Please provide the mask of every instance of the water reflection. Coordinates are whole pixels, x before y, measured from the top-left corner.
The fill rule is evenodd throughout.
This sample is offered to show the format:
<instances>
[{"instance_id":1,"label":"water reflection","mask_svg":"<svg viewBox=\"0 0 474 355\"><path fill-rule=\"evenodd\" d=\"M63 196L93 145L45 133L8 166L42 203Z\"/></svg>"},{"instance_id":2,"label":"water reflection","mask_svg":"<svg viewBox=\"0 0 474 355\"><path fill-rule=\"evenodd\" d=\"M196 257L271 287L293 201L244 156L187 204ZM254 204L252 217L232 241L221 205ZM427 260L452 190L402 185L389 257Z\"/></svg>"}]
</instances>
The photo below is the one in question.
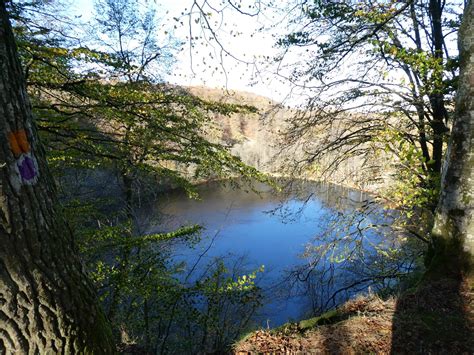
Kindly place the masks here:
<instances>
[{"instance_id":1,"label":"water reflection","mask_svg":"<svg viewBox=\"0 0 474 355\"><path fill-rule=\"evenodd\" d=\"M336 238L338 222L356 214L357 210L370 204L369 196L360 191L352 190L329 184L318 184L311 182L294 182L286 185L283 192L277 193L268 186L260 185L253 186L254 191L247 187L236 188L228 184L210 183L199 187L200 201L189 200L184 192L175 192L162 197L143 212L147 217L146 233L161 232L189 224L201 224L205 229L199 242L192 247L184 243L174 246L173 254L175 262L185 262L187 269L195 268L195 279L199 278L207 264L216 257L225 257L226 263L231 264L245 256L245 270L254 270L264 265L265 271L259 282L266 292L267 299L256 320L261 325L274 327L317 311L329 306L328 297L349 278L354 277L349 273L365 267L352 263L352 271L347 267L347 260L330 264L327 258L331 256L326 250L324 261L315 262L315 255L322 257L323 253L317 250L309 255L307 246L310 241L316 249L323 241L317 238ZM376 223L378 219L385 218L377 205L370 213L348 222L351 226L345 233L352 233ZM377 235L367 230L362 248L371 249ZM331 299L334 304L349 294L341 292ZM350 249L357 242L349 241L343 246ZM159 220L148 219L150 215L160 216ZM362 283L357 290L368 286Z\"/></svg>"}]
</instances>

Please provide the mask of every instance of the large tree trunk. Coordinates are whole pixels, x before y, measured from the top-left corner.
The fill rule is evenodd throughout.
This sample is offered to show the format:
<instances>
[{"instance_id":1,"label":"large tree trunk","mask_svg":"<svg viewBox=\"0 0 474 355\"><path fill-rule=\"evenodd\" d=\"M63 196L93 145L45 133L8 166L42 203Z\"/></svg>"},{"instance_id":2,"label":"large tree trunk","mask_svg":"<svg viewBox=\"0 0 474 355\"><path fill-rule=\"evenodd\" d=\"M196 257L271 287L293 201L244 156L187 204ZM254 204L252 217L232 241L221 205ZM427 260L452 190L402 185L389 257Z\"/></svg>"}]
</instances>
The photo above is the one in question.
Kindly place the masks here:
<instances>
[{"instance_id":1,"label":"large tree trunk","mask_svg":"<svg viewBox=\"0 0 474 355\"><path fill-rule=\"evenodd\" d=\"M466 6L462 24L459 32L460 70L459 84L457 93L455 119L446 160L446 166L443 173L442 188L439 204L437 209L433 234L435 246L434 251L443 260L437 260L438 264L452 265L457 268L456 260L470 263L474 254L474 109L474 2L469 1ZM456 253L458 257L451 259Z\"/></svg>"},{"instance_id":2,"label":"large tree trunk","mask_svg":"<svg viewBox=\"0 0 474 355\"><path fill-rule=\"evenodd\" d=\"M11 27L8 19L4 0L0 0L0 291L0 353L109 353L113 351L111 334L109 326L98 305L95 293L84 273L75 248L71 232L60 215L52 179L47 167L44 153L35 129Z\"/></svg>"}]
</instances>

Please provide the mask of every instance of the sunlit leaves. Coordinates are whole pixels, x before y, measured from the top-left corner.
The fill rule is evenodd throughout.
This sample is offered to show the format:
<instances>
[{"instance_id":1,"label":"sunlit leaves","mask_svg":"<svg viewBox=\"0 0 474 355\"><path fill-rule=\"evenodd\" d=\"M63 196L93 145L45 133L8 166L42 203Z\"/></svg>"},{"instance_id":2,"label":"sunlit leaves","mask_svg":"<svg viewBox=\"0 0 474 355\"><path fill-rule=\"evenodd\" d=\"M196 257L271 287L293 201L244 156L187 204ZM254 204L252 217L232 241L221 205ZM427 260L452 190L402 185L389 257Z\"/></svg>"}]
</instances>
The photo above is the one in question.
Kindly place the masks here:
<instances>
[{"instance_id":1,"label":"sunlit leaves","mask_svg":"<svg viewBox=\"0 0 474 355\"><path fill-rule=\"evenodd\" d=\"M439 189L439 175L430 173L429 169L433 161L427 161L419 147L405 138L403 133L394 129L386 129L379 137L379 142L383 145L385 150L392 153L394 157L393 164L397 167L393 184L381 194L394 206L405 212L408 218L413 217L416 212L416 208L423 208L435 205L438 199Z\"/></svg>"},{"instance_id":2,"label":"sunlit leaves","mask_svg":"<svg viewBox=\"0 0 474 355\"><path fill-rule=\"evenodd\" d=\"M285 139L291 144L304 146L307 162L321 170L324 160L331 160L326 171L340 177L342 161L350 165L353 158L364 160L364 167L380 174L375 178L386 179L381 173L392 173L395 181L400 178L396 199L399 206L406 202L407 209L414 206L434 208L442 159L454 106L453 97L457 82L458 62L455 39L462 8L461 0L435 6L421 1L402 2L398 1L294 1L292 9L289 33L281 38L282 55L277 58L283 75L299 91L310 98L302 105L300 113L292 122ZM292 67L290 61L296 54L299 59ZM385 164L391 157L395 163ZM287 67L292 68L288 74L284 73ZM379 159L387 159L382 164ZM408 195L402 197L404 190Z\"/></svg>"},{"instance_id":3,"label":"sunlit leaves","mask_svg":"<svg viewBox=\"0 0 474 355\"><path fill-rule=\"evenodd\" d=\"M33 104L38 120L38 125L49 148L49 158L53 165L64 169L68 167L115 167L127 174L134 175L134 171L144 171L157 177L170 179L193 194L191 183L192 179L220 178L237 174L264 179L256 170L244 164L216 142L210 143L208 134L209 128L212 123L211 117L216 114L227 115L238 112L255 112L255 108L250 106L206 101L178 88L156 83L145 76L147 71L143 70L140 77L130 81L131 75L125 82L122 75L128 73L135 75L136 65L120 52L95 50L83 46L71 47L62 38L54 39L37 38L36 34L17 28L21 34L20 49L24 63L27 63L28 81ZM115 23L114 27L107 27L109 32L118 29L119 23ZM154 61L160 61L159 55ZM106 16L114 16L113 12Z\"/></svg>"}]
</instances>

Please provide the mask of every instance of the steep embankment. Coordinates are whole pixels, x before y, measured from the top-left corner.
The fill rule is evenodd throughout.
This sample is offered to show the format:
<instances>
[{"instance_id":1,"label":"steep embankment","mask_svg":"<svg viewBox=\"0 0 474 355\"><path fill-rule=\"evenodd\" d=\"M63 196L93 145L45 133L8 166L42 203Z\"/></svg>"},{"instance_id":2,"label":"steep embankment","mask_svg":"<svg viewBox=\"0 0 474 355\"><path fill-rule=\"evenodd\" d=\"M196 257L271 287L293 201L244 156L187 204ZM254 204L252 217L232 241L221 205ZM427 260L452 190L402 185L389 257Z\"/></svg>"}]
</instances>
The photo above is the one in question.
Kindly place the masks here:
<instances>
[{"instance_id":1,"label":"steep embankment","mask_svg":"<svg viewBox=\"0 0 474 355\"><path fill-rule=\"evenodd\" d=\"M265 353L305 354L309 353L326 354L394 354L471 354L474 347L474 306L474 284L465 279L442 279L426 283L400 297L383 300L376 296L360 297L346 303L337 309L322 316L297 323L287 324L275 330L261 330L251 333L235 345L234 350L235 354Z\"/></svg>"}]
</instances>

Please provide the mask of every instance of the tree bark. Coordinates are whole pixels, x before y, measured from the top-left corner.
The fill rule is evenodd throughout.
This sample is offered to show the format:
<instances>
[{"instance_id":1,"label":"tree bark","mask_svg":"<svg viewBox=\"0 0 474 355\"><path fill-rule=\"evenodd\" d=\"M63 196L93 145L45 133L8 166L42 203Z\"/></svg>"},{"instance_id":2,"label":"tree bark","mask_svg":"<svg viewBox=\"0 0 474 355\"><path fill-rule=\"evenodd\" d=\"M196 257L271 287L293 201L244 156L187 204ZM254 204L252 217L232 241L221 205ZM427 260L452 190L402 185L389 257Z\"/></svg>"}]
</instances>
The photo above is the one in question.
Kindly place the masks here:
<instances>
[{"instance_id":1,"label":"tree bark","mask_svg":"<svg viewBox=\"0 0 474 355\"><path fill-rule=\"evenodd\" d=\"M7 353L112 353L113 349L110 328L98 305L95 293L83 270L74 245L72 235L60 213L53 182L47 167L44 151L39 141L27 95L12 31L7 14L5 0L0 0L0 354Z\"/></svg>"},{"instance_id":2,"label":"tree bark","mask_svg":"<svg viewBox=\"0 0 474 355\"><path fill-rule=\"evenodd\" d=\"M433 130L433 145L432 158L434 162L431 166L433 172L438 174L441 172L443 153L443 139L448 130L444 123L446 117L445 98L438 83L429 95L430 103L433 112L431 126ZM443 60L443 47L444 39L442 25L442 5L440 0L429 0L429 10L431 21L432 35L432 39L434 47L434 57L441 61ZM442 83L442 72L435 70L431 79L432 81Z\"/></svg>"},{"instance_id":3,"label":"tree bark","mask_svg":"<svg viewBox=\"0 0 474 355\"><path fill-rule=\"evenodd\" d=\"M459 84L456 99L455 121L453 127L442 178L442 190L435 218L435 224L433 230L434 250L437 255L444 258L459 254L457 259L471 264L474 253L474 122L474 4L472 0L467 3L459 33L458 43L460 54L460 71ZM450 263L457 267L453 260L438 260L443 263Z\"/></svg>"}]
</instances>

